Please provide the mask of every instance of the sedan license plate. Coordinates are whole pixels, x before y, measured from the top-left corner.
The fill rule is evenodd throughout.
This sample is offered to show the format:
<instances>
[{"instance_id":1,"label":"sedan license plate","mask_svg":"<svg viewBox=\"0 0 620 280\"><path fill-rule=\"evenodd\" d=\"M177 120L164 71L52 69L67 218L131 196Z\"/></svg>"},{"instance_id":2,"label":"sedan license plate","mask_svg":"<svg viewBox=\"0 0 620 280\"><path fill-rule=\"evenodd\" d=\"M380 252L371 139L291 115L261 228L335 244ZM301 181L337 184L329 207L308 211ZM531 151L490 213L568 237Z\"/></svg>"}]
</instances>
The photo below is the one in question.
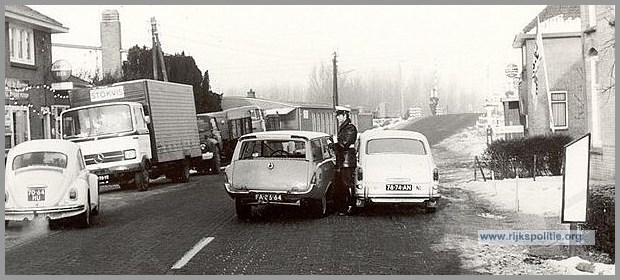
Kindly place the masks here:
<instances>
[{"instance_id":1,"label":"sedan license plate","mask_svg":"<svg viewBox=\"0 0 620 280\"><path fill-rule=\"evenodd\" d=\"M98 180L100 184L108 184L110 179L110 175L98 175Z\"/></svg>"},{"instance_id":2,"label":"sedan license plate","mask_svg":"<svg viewBox=\"0 0 620 280\"><path fill-rule=\"evenodd\" d=\"M280 194L255 194L255 199L260 202L281 201L282 201L282 195Z\"/></svg>"},{"instance_id":3,"label":"sedan license plate","mask_svg":"<svg viewBox=\"0 0 620 280\"><path fill-rule=\"evenodd\" d=\"M27 193L28 199L28 201L45 201L45 188L30 188Z\"/></svg>"},{"instance_id":4,"label":"sedan license plate","mask_svg":"<svg viewBox=\"0 0 620 280\"><path fill-rule=\"evenodd\" d=\"M386 191L412 191L413 188L411 184L386 184Z\"/></svg>"}]
</instances>

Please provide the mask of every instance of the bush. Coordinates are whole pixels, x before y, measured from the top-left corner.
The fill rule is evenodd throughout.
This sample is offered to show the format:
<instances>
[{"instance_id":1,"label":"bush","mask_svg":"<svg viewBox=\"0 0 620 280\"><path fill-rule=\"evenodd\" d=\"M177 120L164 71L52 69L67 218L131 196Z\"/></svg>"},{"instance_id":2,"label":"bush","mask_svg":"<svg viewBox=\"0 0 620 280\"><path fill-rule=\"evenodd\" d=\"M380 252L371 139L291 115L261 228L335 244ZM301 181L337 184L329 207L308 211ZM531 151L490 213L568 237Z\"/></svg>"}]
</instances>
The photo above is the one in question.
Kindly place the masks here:
<instances>
[{"instance_id":1,"label":"bush","mask_svg":"<svg viewBox=\"0 0 620 280\"><path fill-rule=\"evenodd\" d=\"M539 135L525 138L505 140L503 139L492 142L485 151L483 156L489 163L489 167L495 172L495 176L500 179L505 178L515 178L518 171L519 177L532 177L535 173L537 176L544 175L553 175L557 176L562 174L562 166L564 146L573 140L569 135L559 134L553 134L551 135ZM534 169L534 158L536 158L536 164Z\"/></svg>"},{"instance_id":2,"label":"bush","mask_svg":"<svg viewBox=\"0 0 620 280\"><path fill-rule=\"evenodd\" d=\"M615 185L604 185L602 186L590 186L590 190L588 199L587 222L581 225L581 229L595 230L595 247L604 252L609 254L612 260L615 258Z\"/></svg>"}]
</instances>

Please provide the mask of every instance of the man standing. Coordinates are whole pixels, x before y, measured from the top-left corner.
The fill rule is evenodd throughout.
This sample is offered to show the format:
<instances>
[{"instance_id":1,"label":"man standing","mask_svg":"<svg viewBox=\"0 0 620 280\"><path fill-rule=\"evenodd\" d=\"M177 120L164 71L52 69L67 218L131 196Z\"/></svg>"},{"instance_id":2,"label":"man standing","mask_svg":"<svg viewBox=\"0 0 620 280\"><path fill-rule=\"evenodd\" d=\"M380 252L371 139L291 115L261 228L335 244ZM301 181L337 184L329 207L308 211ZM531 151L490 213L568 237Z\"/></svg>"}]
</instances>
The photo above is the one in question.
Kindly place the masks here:
<instances>
[{"instance_id":1,"label":"man standing","mask_svg":"<svg viewBox=\"0 0 620 280\"><path fill-rule=\"evenodd\" d=\"M336 189L335 195L336 207L339 215L345 215L351 213L353 207L355 202L353 195L355 188L355 171L357 164L355 145L357 137L357 128L351 123L350 116L350 109L342 106L336 106L336 118L339 124L337 136L337 143L333 144L336 155L336 171L335 175Z\"/></svg>"}]
</instances>

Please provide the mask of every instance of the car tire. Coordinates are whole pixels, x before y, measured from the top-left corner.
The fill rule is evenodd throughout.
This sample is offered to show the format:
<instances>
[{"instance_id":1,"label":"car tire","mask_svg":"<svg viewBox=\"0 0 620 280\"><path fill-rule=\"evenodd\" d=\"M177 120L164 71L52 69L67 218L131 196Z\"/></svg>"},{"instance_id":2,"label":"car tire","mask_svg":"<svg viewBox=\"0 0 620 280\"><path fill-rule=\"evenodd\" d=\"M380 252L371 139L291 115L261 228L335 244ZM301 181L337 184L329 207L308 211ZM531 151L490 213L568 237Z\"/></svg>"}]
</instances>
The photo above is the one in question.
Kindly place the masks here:
<instances>
[{"instance_id":1,"label":"car tire","mask_svg":"<svg viewBox=\"0 0 620 280\"><path fill-rule=\"evenodd\" d=\"M94 215L99 215L100 211L100 194L99 194L98 194L97 198L97 205L96 207L92 209L91 213ZM99 193L99 187L98 188L98 192Z\"/></svg>"},{"instance_id":2,"label":"car tire","mask_svg":"<svg viewBox=\"0 0 620 280\"><path fill-rule=\"evenodd\" d=\"M314 216L317 218L322 218L326 216L327 216L328 210L327 200L326 195L323 195L320 199L314 200Z\"/></svg>"},{"instance_id":3,"label":"car tire","mask_svg":"<svg viewBox=\"0 0 620 280\"><path fill-rule=\"evenodd\" d=\"M55 230L59 228L63 220L59 219L55 220L49 220L48 222L48 226L50 230Z\"/></svg>"},{"instance_id":4,"label":"car tire","mask_svg":"<svg viewBox=\"0 0 620 280\"><path fill-rule=\"evenodd\" d=\"M240 219L246 219L250 218L251 214L251 205L246 204L241 201L242 200L238 198L236 199L235 200L235 208L237 216Z\"/></svg>"},{"instance_id":5,"label":"car tire","mask_svg":"<svg viewBox=\"0 0 620 280\"><path fill-rule=\"evenodd\" d=\"M221 166L221 160L220 155L219 148L216 147L214 152L213 159L213 163L211 167L211 173L214 174L219 174Z\"/></svg>"},{"instance_id":6,"label":"car tire","mask_svg":"<svg viewBox=\"0 0 620 280\"><path fill-rule=\"evenodd\" d=\"M427 202L425 205L425 213L435 213L438 207L438 202L436 202L431 205L431 203Z\"/></svg>"},{"instance_id":7,"label":"car tire","mask_svg":"<svg viewBox=\"0 0 620 280\"><path fill-rule=\"evenodd\" d=\"M90 196L90 194L89 193L88 196L88 201L86 209L86 211L77 216L77 218L78 226L82 228L87 228L90 226L91 222L90 218L91 218Z\"/></svg>"}]
</instances>

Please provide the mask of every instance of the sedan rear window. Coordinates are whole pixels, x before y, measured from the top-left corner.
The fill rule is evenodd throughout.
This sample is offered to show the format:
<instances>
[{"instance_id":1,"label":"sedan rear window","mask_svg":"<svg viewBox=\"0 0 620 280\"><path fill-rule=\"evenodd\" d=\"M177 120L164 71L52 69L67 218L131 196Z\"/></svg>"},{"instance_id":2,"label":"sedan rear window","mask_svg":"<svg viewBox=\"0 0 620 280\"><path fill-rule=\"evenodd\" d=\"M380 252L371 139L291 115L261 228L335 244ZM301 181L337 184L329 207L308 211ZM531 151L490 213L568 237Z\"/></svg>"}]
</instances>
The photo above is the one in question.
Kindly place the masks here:
<instances>
[{"instance_id":1,"label":"sedan rear window","mask_svg":"<svg viewBox=\"0 0 620 280\"><path fill-rule=\"evenodd\" d=\"M423 142L419 140L415 139L395 138L385 138L383 139L375 139L367 141L366 154L401 154L422 155L426 155L427 153L426 149Z\"/></svg>"},{"instance_id":2,"label":"sedan rear window","mask_svg":"<svg viewBox=\"0 0 620 280\"><path fill-rule=\"evenodd\" d=\"M59 152L33 152L19 155L14 158L12 165L13 170L31 166L49 166L62 168L66 168L67 164L67 155Z\"/></svg>"},{"instance_id":3,"label":"sedan rear window","mask_svg":"<svg viewBox=\"0 0 620 280\"><path fill-rule=\"evenodd\" d=\"M240 158L241 160L259 158L291 158L306 159L306 142L299 140L252 140L243 142L241 147Z\"/></svg>"}]
</instances>

